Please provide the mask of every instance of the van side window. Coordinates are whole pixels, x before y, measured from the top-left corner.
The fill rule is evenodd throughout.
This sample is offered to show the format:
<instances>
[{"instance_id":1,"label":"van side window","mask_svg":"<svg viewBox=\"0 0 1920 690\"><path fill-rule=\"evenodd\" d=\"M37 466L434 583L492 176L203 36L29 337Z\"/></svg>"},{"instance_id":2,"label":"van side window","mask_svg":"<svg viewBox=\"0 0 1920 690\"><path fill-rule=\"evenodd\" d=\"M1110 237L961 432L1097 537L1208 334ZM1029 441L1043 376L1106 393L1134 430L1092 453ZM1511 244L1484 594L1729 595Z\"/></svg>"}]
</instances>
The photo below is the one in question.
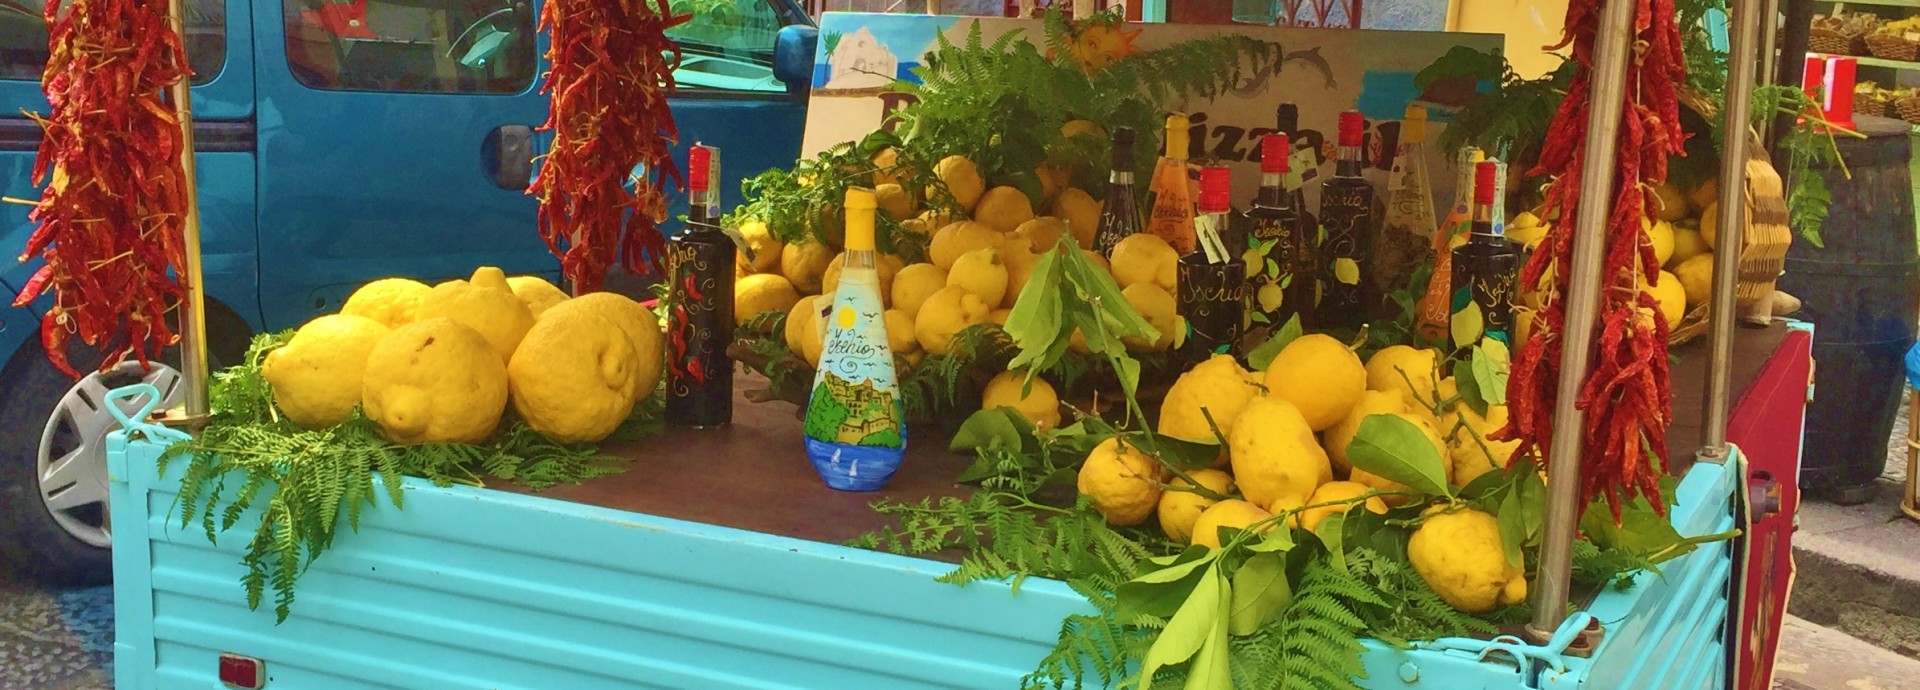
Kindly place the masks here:
<instances>
[{"instance_id":1,"label":"van side window","mask_svg":"<svg viewBox=\"0 0 1920 690\"><path fill-rule=\"evenodd\" d=\"M330 90L439 93L508 94L522 92L532 87L536 67L534 7L529 1L516 0L283 0L288 62L293 75L307 87Z\"/></svg>"},{"instance_id":2,"label":"van side window","mask_svg":"<svg viewBox=\"0 0 1920 690\"><path fill-rule=\"evenodd\" d=\"M670 8L675 15L692 15L690 20L669 30L666 34L682 46L682 65L673 75L679 88L692 91L785 92L787 87L773 77L773 52L782 21L766 0L670 0Z\"/></svg>"},{"instance_id":3,"label":"van side window","mask_svg":"<svg viewBox=\"0 0 1920 690\"><path fill-rule=\"evenodd\" d=\"M48 56L48 30L44 17L45 0L0 0L0 79L40 81ZM192 84L209 83L222 72L226 56L226 0L186 0L187 32L183 38L193 76ZM62 1L63 12L71 3Z\"/></svg>"}]
</instances>

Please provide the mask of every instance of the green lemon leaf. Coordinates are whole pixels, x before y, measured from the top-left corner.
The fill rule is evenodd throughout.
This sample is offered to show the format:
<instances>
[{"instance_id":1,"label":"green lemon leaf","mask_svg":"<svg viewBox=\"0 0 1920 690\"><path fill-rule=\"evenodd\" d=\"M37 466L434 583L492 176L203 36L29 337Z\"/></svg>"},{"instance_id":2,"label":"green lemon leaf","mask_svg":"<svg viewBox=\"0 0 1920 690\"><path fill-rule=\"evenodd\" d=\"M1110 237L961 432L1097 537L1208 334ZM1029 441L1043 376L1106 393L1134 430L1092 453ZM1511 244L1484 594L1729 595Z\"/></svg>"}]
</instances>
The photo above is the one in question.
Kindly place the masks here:
<instances>
[{"instance_id":1,"label":"green lemon leaf","mask_svg":"<svg viewBox=\"0 0 1920 690\"><path fill-rule=\"evenodd\" d=\"M1684 540L1668 519L1655 514L1644 498L1637 497L1623 506L1620 524L1616 524L1604 499L1597 499L1588 507L1581 520L1581 533L1603 550L1617 549L1641 556L1648 556L1679 544ZM1678 548L1672 556L1684 555L1694 549L1691 545Z\"/></svg>"},{"instance_id":2,"label":"green lemon leaf","mask_svg":"<svg viewBox=\"0 0 1920 690\"><path fill-rule=\"evenodd\" d=\"M1024 286L1009 314L1004 329L1020 351L1009 366L1011 370L1038 364L1051 364L1044 359L1056 342L1065 340L1071 335L1070 331L1063 333L1067 322L1063 315L1063 303L1060 277L1063 273L1057 250L1041 256L1028 283Z\"/></svg>"},{"instance_id":3,"label":"green lemon leaf","mask_svg":"<svg viewBox=\"0 0 1920 690\"><path fill-rule=\"evenodd\" d=\"M1001 407L989 410L979 410L967 418L956 432L948 449L955 452L979 449L1004 449L1017 451L1025 445L1025 439L1031 438L1034 432L1030 422L1012 408Z\"/></svg>"},{"instance_id":4,"label":"green lemon leaf","mask_svg":"<svg viewBox=\"0 0 1920 690\"><path fill-rule=\"evenodd\" d=\"M1218 443L1195 442L1163 435L1156 435L1154 441L1159 451L1161 460L1183 471L1205 469L1220 457L1221 447Z\"/></svg>"},{"instance_id":5,"label":"green lemon leaf","mask_svg":"<svg viewBox=\"0 0 1920 690\"><path fill-rule=\"evenodd\" d=\"M1209 573L1221 550L1202 547L1190 547L1175 557L1175 561L1120 585L1115 591L1116 603L1116 620L1129 623L1144 614L1164 619L1174 614L1190 596L1205 574Z\"/></svg>"},{"instance_id":6,"label":"green lemon leaf","mask_svg":"<svg viewBox=\"0 0 1920 690\"><path fill-rule=\"evenodd\" d=\"M1290 529L1275 529L1268 532L1262 540L1247 547L1251 551L1258 553L1282 553L1291 550L1295 545Z\"/></svg>"},{"instance_id":7,"label":"green lemon leaf","mask_svg":"<svg viewBox=\"0 0 1920 690\"><path fill-rule=\"evenodd\" d=\"M1478 414L1485 417L1488 412L1488 404L1474 375L1472 362L1467 360L1461 360L1453 363L1453 377L1456 383L1459 396ZM1443 434L1451 430L1443 430Z\"/></svg>"},{"instance_id":8,"label":"green lemon leaf","mask_svg":"<svg viewBox=\"0 0 1920 690\"><path fill-rule=\"evenodd\" d=\"M1284 557L1277 553L1259 553L1248 559L1233 575L1230 613L1228 617L1229 633L1236 636L1251 635L1291 603L1292 593L1287 579Z\"/></svg>"},{"instance_id":9,"label":"green lemon leaf","mask_svg":"<svg viewBox=\"0 0 1920 690\"><path fill-rule=\"evenodd\" d=\"M1229 591L1221 596L1211 626L1188 671L1188 679L1182 690L1234 690L1230 665L1229 626L1231 584L1226 581L1226 575L1216 568L1214 579L1220 583L1220 587Z\"/></svg>"},{"instance_id":10,"label":"green lemon leaf","mask_svg":"<svg viewBox=\"0 0 1920 690\"><path fill-rule=\"evenodd\" d=\"M1515 493L1508 493L1500 506L1497 516L1500 535L1506 559L1509 565L1517 567L1522 566L1522 543L1526 539L1527 526L1524 522L1524 511L1519 496Z\"/></svg>"},{"instance_id":11,"label":"green lemon leaf","mask_svg":"<svg viewBox=\"0 0 1920 690\"><path fill-rule=\"evenodd\" d=\"M1264 371L1275 357L1288 345L1304 333L1298 314L1295 314L1275 332L1271 337L1248 354L1248 362L1255 371Z\"/></svg>"},{"instance_id":12,"label":"green lemon leaf","mask_svg":"<svg viewBox=\"0 0 1920 690\"><path fill-rule=\"evenodd\" d=\"M1480 345L1475 347L1471 358L1473 378L1482 397L1490 405L1506 405L1506 392L1510 363L1506 346L1498 340L1486 337Z\"/></svg>"},{"instance_id":13,"label":"green lemon leaf","mask_svg":"<svg viewBox=\"0 0 1920 690\"><path fill-rule=\"evenodd\" d=\"M1111 362L1125 394L1130 399L1135 398L1141 372L1140 362L1130 357L1120 356L1111 358Z\"/></svg>"},{"instance_id":14,"label":"green lemon leaf","mask_svg":"<svg viewBox=\"0 0 1920 690\"><path fill-rule=\"evenodd\" d=\"M1334 566L1344 573L1351 574L1346 563L1344 540L1344 536L1346 516L1340 513L1335 513L1323 519L1320 524L1316 533L1329 552L1330 559Z\"/></svg>"},{"instance_id":15,"label":"green lemon leaf","mask_svg":"<svg viewBox=\"0 0 1920 690\"><path fill-rule=\"evenodd\" d=\"M1334 278L1345 285L1358 285L1360 280L1360 273L1358 265L1354 259L1346 257L1341 257L1334 262Z\"/></svg>"},{"instance_id":16,"label":"green lemon leaf","mask_svg":"<svg viewBox=\"0 0 1920 690\"><path fill-rule=\"evenodd\" d=\"M1224 607L1227 603L1226 589L1230 586L1218 572L1216 565L1202 576L1142 658L1139 690L1148 690L1155 673L1162 667L1182 663L1193 657L1216 631L1224 634L1225 614Z\"/></svg>"},{"instance_id":17,"label":"green lemon leaf","mask_svg":"<svg viewBox=\"0 0 1920 690\"><path fill-rule=\"evenodd\" d=\"M1368 472L1409 487L1416 491L1433 496L1452 496L1441 457L1422 431L1410 422L1392 415L1370 415L1363 420L1347 451L1353 465Z\"/></svg>"}]
</instances>

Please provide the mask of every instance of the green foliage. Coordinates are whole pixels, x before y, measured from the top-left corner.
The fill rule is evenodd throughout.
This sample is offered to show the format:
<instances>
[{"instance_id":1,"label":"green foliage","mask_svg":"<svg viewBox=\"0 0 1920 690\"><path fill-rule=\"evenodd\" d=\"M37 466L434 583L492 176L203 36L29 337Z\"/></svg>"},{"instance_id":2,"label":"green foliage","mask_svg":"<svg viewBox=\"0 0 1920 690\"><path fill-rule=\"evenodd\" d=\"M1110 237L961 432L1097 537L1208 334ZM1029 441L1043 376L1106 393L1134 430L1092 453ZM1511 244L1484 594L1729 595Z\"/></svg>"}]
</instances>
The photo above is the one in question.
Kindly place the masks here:
<instances>
[{"instance_id":1,"label":"green foliage","mask_svg":"<svg viewBox=\"0 0 1920 690\"><path fill-rule=\"evenodd\" d=\"M1536 160L1552 117L1562 100L1578 65L1570 61L1545 76L1533 80L1519 77L1499 52L1485 53L1464 47L1456 47L1417 74L1414 81L1421 89L1444 80L1464 78L1491 85L1491 90L1457 113L1440 135L1437 144L1442 151L1456 151L1471 145L1487 151L1488 155L1512 163L1514 173L1524 175L1527 165Z\"/></svg>"},{"instance_id":2,"label":"green foliage","mask_svg":"<svg viewBox=\"0 0 1920 690\"><path fill-rule=\"evenodd\" d=\"M210 394L213 418L199 437L172 445L160 456L160 472L183 457L188 463L176 503L183 529L197 520L210 541L241 524L251 510L260 509L260 520L245 548L243 584L250 608L258 608L271 589L278 621L286 620L300 574L333 544L343 515L349 528L357 531L364 509L376 506L382 493L396 510L403 507L402 478L419 477L444 486L456 483L480 486L483 475L537 489L618 473L620 458L600 455L593 447L556 444L520 422L508 423L483 445L438 443L399 446L383 439L378 425L358 412L338 427L304 430L281 418L272 403L272 389L258 369L266 354L288 342L292 331L256 335L241 365L217 373ZM642 415L657 412L657 406L641 410L622 432L634 436L648 427Z\"/></svg>"}]
</instances>

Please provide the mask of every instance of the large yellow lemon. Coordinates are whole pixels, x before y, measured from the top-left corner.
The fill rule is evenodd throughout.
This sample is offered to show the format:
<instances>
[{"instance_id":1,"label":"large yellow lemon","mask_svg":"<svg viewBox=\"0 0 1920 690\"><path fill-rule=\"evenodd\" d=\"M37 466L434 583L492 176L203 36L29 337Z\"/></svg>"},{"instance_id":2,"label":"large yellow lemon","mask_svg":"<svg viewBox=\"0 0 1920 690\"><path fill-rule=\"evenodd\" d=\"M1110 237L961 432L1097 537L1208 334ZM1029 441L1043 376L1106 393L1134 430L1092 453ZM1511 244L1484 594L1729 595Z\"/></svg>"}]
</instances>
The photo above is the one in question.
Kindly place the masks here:
<instances>
[{"instance_id":1,"label":"large yellow lemon","mask_svg":"<svg viewBox=\"0 0 1920 690\"><path fill-rule=\"evenodd\" d=\"M1352 467L1347 451L1364 419L1369 416L1383 414L1398 414L1408 412L1406 401L1399 393L1391 391L1369 390L1364 393L1345 418L1324 431L1324 446L1337 476L1348 476Z\"/></svg>"},{"instance_id":2,"label":"large yellow lemon","mask_svg":"<svg viewBox=\"0 0 1920 690\"><path fill-rule=\"evenodd\" d=\"M946 354L951 340L954 335L972 325L985 322L991 308L976 295L959 286L948 286L932 294L921 307L915 318L915 334L923 349L930 354Z\"/></svg>"},{"instance_id":3,"label":"large yellow lemon","mask_svg":"<svg viewBox=\"0 0 1920 690\"><path fill-rule=\"evenodd\" d=\"M947 276L947 287L958 286L978 297L991 309L998 308L1006 298L1009 282L1008 267L1002 260L999 250L994 247L985 247L964 254L955 261Z\"/></svg>"},{"instance_id":4,"label":"large yellow lemon","mask_svg":"<svg viewBox=\"0 0 1920 690\"><path fill-rule=\"evenodd\" d=\"M1706 252L1692 257L1678 264L1672 271L1683 290L1687 305L1704 304L1711 300L1714 256L1713 252Z\"/></svg>"},{"instance_id":5,"label":"large yellow lemon","mask_svg":"<svg viewBox=\"0 0 1920 690\"><path fill-rule=\"evenodd\" d=\"M527 305L531 313L536 319L549 308L565 300L570 296L540 276L526 275L506 278L510 290Z\"/></svg>"},{"instance_id":6,"label":"large yellow lemon","mask_svg":"<svg viewBox=\"0 0 1920 690\"><path fill-rule=\"evenodd\" d=\"M1110 523L1117 526L1127 526L1139 524L1155 511L1161 494L1160 482L1161 468L1159 462L1137 447L1122 444L1118 438L1111 438L1094 447L1078 471L1077 491L1092 501L1097 511Z\"/></svg>"},{"instance_id":7,"label":"large yellow lemon","mask_svg":"<svg viewBox=\"0 0 1920 690\"><path fill-rule=\"evenodd\" d=\"M820 294L822 290L822 279L830 263L836 254L830 246L814 241L784 245L780 262L780 270L797 291L803 294Z\"/></svg>"},{"instance_id":8,"label":"large yellow lemon","mask_svg":"<svg viewBox=\"0 0 1920 690\"><path fill-rule=\"evenodd\" d=\"M511 356L517 345L534 323L534 317L527 305L513 294L504 279L483 268L475 273L475 281L453 280L435 286L419 304L418 319L447 318L463 324L482 334L498 354L503 365Z\"/></svg>"},{"instance_id":9,"label":"large yellow lemon","mask_svg":"<svg viewBox=\"0 0 1920 690\"><path fill-rule=\"evenodd\" d=\"M639 366L627 336L612 321L584 310L570 310L541 319L528 334L507 367L513 409L536 431L558 443L599 442L630 416L636 399L634 367Z\"/></svg>"},{"instance_id":10,"label":"large yellow lemon","mask_svg":"<svg viewBox=\"0 0 1920 690\"><path fill-rule=\"evenodd\" d=\"M898 184L887 183L875 186L874 193L878 209L897 221L905 221L916 217L919 211L917 199Z\"/></svg>"},{"instance_id":11,"label":"large yellow lemon","mask_svg":"<svg viewBox=\"0 0 1920 690\"><path fill-rule=\"evenodd\" d=\"M340 314L366 317L392 328L408 324L416 320L419 304L432 288L418 281L404 278L384 278L367 283L350 295L341 308Z\"/></svg>"},{"instance_id":12,"label":"large yellow lemon","mask_svg":"<svg viewBox=\"0 0 1920 690\"><path fill-rule=\"evenodd\" d=\"M375 345L392 330L380 322L363 316L340 314L319 317L300 327L287 343L269 353L261 365L261 374L272 386L275 405L295 424L311 429L330 427L346 421L361 402L362 386L368 356Z\"/></svg>"},{"instance_id":13,"label":"large yellow lemon","mask_svg":"<svg viewBox=\"0 0 1920 690\"><path fill-rule=\"evenodd\" d=\"M1013 408L1039 429L1051 429L1058 426L1061 418L1059 400L1052 386L1044 378L1034 377L1031 382L1031 389L1023 395L1022 390L1027 382L1024 372L1005 371L996 375L989 381L982 394L982 409L993 409L1001 407Z\"/></svg>"},{"instance_id":14,"label":"large yellow lemon","mask_svg":"<svg viewBox=\"0 0 1920 690\"><path fill-rule=\"evenodd\" d=\"M1243 412L1229 438L1231 465L1239 487L1248 500L1257 505L1270 505L1282 497L1303 500L1319 486L1333 479L1330 462L1301 413L1294 405L1276 397L1260 397L1251 402Z\"/></svg>"},{"instance_id":15,"label":"large yellow lemon","mask_svg":"<svg viewBox=\"0 0 1920 690\"><path fill-rule=\"evenodd\" d=\"M983 248L999 246L1004 240L1006 235L984 224L970 221L958 221L937 230L929 246L928 255L932 263L949 271L961 255Z\"/></svg>"},{"instance_id":16,"label":"large yellow lemon","mask_svg":"<svg viewBox=\"0 0 1920 690\"><path fill-rule=\"evenodd\" d=\"M1365 366L1368 390L1395 392L1403 398L1408 409L1423 407L1431 410L1437 407L1435 373L1439 359L1437 350L1419 349L1404 345L1394 345L1381 349L1368 359Z\"/></svg>"},{"instance_id":17,"label":"large yellow lemon","mask_svg":"<svg viewBox=\"0 0 1920 690\"><path fill-rule=\"evenodd\" d=\"M645 399L656 392L665 367L665 344L658 319L653 312L635 301L620 294L608 292L594 292L574 298L549 310L548 315L565 314L576 311L597 315L611 323L627 336L635 365L629 369L634 380L632 388L636 401Z\"/></svg>"},{"instance_id":18,"label":"large yellow lemon","mask_svg":"<svg viewBox=\"0 0 1920 690\"><path fill-rule=\"evenodd\" d=\"M766 223L759 220L748 220L741 223L737 229L747 245L753 252L753 256L750 260L746 252L739 252L736 257L737 263L754 273L778 272L781 264L785 243L773 236Z\"/></svg>"},{"instance_id":19,"label":"large yellow lemon","mask_svg":"<svg viewBox=\"0 0 1920 690\"><path fill-rule=\"evenodd\" d=\"M985 224L1002 233L1010 233L1021 225L1035 217L1032 202L1026 194L1019 189L1011 186L998 186L987 191L973 210L972 216L975 221Z\"/></svg>"},{"instance_id":20,"label":"large yellow lemon","mask_svg":"<svg viewBox=\"0 0 1920 690\"><path fill-rule=\"evenodd\" d=\"M1063 219L1068 230L1082 249L1091 249L1104 204L1083 190L1070 187L1060 192L1050 210L1050 215Z\"/></svg>"},{"instance_id":21,"label":"large yellow lemon","mask_svg":"<svg viewBox=\"0 0 1920 690\"><path fill-rule=\"evenodd\" d=\"M1348 505L1329 505L1304 509L1299 515L1298 520L1300 527L1317 533L1318 525L1333 514L1344 514L1359 497L1367 494L1371 489L1365 485L1349 481L1336 481L1324 484L1317 489L1305 501L1304 505L1315 506L1329 503L1348 502ZM1379 496L1366 498L1363 503L1366 510L1376 514L1385 514L1388 508Z\"/></svg>"},{"instance_id":22,"label":"large yellow lemon","mask_svg":"<svg viewBox=\"0 0 1920 690\"><path fill-rule=\"evenodd\" d=\"M1157 433L1184 440L1205 443L1218 443L1221 439L1214 434L1215 425L1223 436L1232 434L1243 412L1260 392L1233 356L1220 354L1212 356L1178 377L1163 399L1157 425ZM1210 415L1213 425L1207 423Z\"/></svg>"},{"instance_id":23,"label":"large yellow lemon","mask_svg":"<svg viewBox=\"0 0 1920 690\"><path fill-rule=\"evenodd\" d=\"M1194 491L1171 488L1162 492L1157 511L1159 522L1163 532L1169 539L1177 543L1189 543L1193 535L1193 528L1202 513L1217 502ZM1223 496L1231 496L1234 485L1233 478L1225 472L1213 469L1202 469L1186 473L1201 486ZM1185 478L1176 477L1170 482L1170 487L1193 487Z\"/></svg>"},{"instance_id":24,"label":"large yellow lemon","mask_svg":"<svg viewBox=\"0 0 1920 690\"><path fill-rule=\"evenodd\" d=\"M1288 401L1299 409L1314 431L1324 430L1345 418L1366 389L1367 371L1357 356L1338 340L1325 334L1307 334L1292 341L1270 363L1264 375L1268 395Z\"/></svg>"},{"instance_id":25,"label":"large yellow lemon","mask_svg":"<svg viewBox=\"0 0 1920 690\"><path fill-rule=\"evenodd\" d=\"M1518 604L1526 599L1524 570L1507 562L1497 519L1489 514L1471 508L1454 512L1429 515L1408 542L1408 558L1415 570L1440 598L1456 609L1468 613L1485 613L1500 605Z\"/></svg>"},{"instance_id":26,"label":"large yellow lemon","mask_svg":"<svg viewBox=\"0 0 1920 690\"><path fill-rule=\"evenodd\" d=\"M784 276L769 273L749 275L738 279L735 284L734 313L736 325L743 325L765 312L773 311L786 312L800 299L800 295Z\"/></svg>"},{"instance_id":27,"label":"large yellow lemon","mask_svg":"<svg viewBox=\"0 0 1920 690\"><path fill-rule=\"evenodd\" d=\"M891 298L891 307L902 311L910 317L916 316L922 306L933 294L946 286L948 272L936 265L923 263L905 266L896 274L890 290Z\"/></svg>"},{"instance_id":28,"label":"large yellow lemon","mask_svg":"<svg viewBox=\"0 0 1920 690\"><path fill-rule=\"evenodd\" d=\"M1122 338L1122 342L1129 348L1137 351L1152 352L1164 351L1173 344L1179 328L1176 299L1166 290L1151 283L1140 283L1125 288L1121 293L1132 308L1142 316L1159 334L1158 339L1152 342L1130 335Z\"/></svg>"},{"instance_id":29,"label":"large yellow lemon","mask_svg":"<svg viewBox=\"0 0 1920 690\"><path fill-rule=\"evenodd\" d=\"M1176 287L1178 253L1167 242L1156 235L1142 233L1127 237L1115 245L1109 256L1114 277L1119 286L1123 288L1138 284L1153 284L1171 293Z\"/></svg>"},{"instance_id":30,"label":"large yellow lemon","mask_svg":"<svg viewBox=\"0 0 1920 690\"><path fill-rule=\"evenodd\" d=\"M403 444L438 442L480 443L493 433L509 399L506 365L483 333L446 317L426 318L392 330L368 352L362 390L365 415L380 425L388 440Z\"/></svg>"},{"instance_id":31,"label":"large yellow lemon","mask_svg":"<svg viewBox=\"0 0 1920 690\"><path fill-rule=\"evenodd\" d=\"M1261 534L1268 532L1275 526L1273 522L1263 522L1272 518L1273 514L1251 502L1237 499L1230 499L1215 503L1204 510L1195 521L1192 527L1191 544L1215 548L1222 547L1219 532L1220 528L1254 529Z\"/></svg>"},{"instance_id":32,"label":"large yellow lemon","mask_svg":"<svg viewBox=\"0 0 1920 690\"><path fill-rule=\"evenodd\" d=\"M940 160L934 167L934 173L961 207L971 213L985 192L985 183L974 163L963 156L953 155Z\"/></svg>"}]
</instances>

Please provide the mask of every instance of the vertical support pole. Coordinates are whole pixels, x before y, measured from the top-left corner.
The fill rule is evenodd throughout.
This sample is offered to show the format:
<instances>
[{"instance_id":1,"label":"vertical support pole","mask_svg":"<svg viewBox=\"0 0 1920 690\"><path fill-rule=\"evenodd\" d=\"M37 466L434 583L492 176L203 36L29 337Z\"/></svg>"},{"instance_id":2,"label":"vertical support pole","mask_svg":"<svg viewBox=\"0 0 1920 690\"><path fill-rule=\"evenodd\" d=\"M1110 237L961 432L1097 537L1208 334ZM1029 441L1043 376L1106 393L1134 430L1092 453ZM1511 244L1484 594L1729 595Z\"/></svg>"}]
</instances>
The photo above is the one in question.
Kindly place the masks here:
<instances>
[{"instance_id":1,"label":"vertical support pole","mask_svg":"<svg viewBox=\"0 0 1920 690\"><path fill-rule=\"evenodd\" d=\"M1721 240L1715 256L1711 305L1711 345L1704 420L1705 446L1699 454L1702 461L1719 462L1727 457L1726 431L1730 416L1729 388L1738 270L1745 229L1747 153L1752 94L1755 84L1757 58L1755 47L1760 17L1755 6L1762 0L1736 0L1730 4L1729 43L1729 75L1723 115L1725 136L1719 175L1719 206L1717 235Z\"/></svg>"},{"instance_id":2,"label":"vertical support pole","mask_svg":"<svg viewBox=\"0 0 1920 690\"><path fill-rule=\"evenodd\" d=\"M1601 267L1605 246L1605 228L1613 200L1617 141L1626 98L1625 72L1633 41L1634 0L1606 0L1598 29L1577 217L1572 252L1561 368L1552 423L1554 435L1547 454L1549 479L1546 520L1533 619L1527 626L1528 635L1540 643L1550 639L1564 620L1570 592L1571 552L1580 517L1580 468L1585 414L1575 405L1591 366L1591 352L1602 285Z\"/></svg>"},{"instance_id":3,"label":"vertical support pole","mask_svg":"<svg viewBox=\"0 0 1920 690\"><path fill-rule=\"evenodd\" d=\"M198 428L210 414L209 387L211 379L207 350L204 279L201 251L200 224L197 195L197 179L194 155L194 131L190 96L191 80L189 76L169 89L169 98L182 133L182 166L187 206L183 226L183 242L186 264L182 280L187 294L179 308L179 330L183 377L186 383L183 426ZM168 0L169 20L177 34L184 39L187 34L184 0Z\"/></svg>"},{"instance_id":4,"label":"vertical support pole","mask_svg":"<svg viewBox=\"0 0 1920 690\"><path fill-rule=\"evenodd\" d=\"M1773 84L1777 75L1779 64L1776 56L1779 48L1775 28L1779 24L1780 0L1761 0L1759 24L1757 38L1759 42L1758 54L1759 58L1757 84ZM1760 139L1764 142L1772 142L1771 133L1775 124L1772 118L1764 118L1760 124Z\"/></svg>"}]
</instances>

